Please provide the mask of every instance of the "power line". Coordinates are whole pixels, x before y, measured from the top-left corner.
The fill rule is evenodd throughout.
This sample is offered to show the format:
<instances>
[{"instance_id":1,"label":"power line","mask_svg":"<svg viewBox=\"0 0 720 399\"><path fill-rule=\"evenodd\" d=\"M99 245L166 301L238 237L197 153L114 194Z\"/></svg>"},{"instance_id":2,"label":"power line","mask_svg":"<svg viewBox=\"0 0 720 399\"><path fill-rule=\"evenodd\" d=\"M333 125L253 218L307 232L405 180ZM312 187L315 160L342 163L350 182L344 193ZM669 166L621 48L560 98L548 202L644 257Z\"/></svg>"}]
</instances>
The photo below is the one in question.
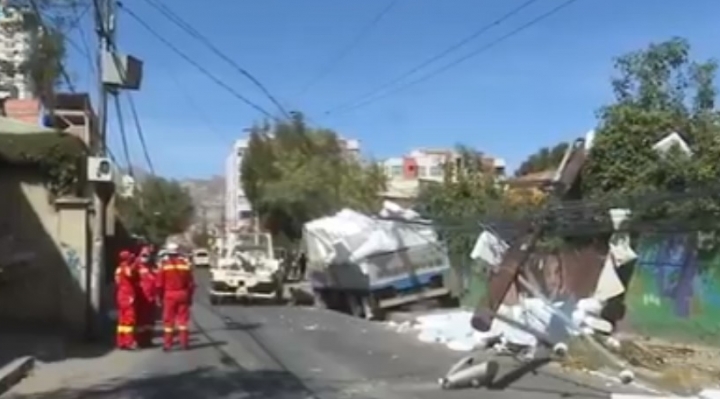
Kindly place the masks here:
<instances>
[{"instance_id":1,"label":"power line","mask_svg":"<svg viewBox=\"0 0 720 399\"><path fill-rule=\"evenodd\" d=\"M398 3L398 0L393 0L376 14L369 23L362 28L349 44L345 47L323 67L317 75L304 85L298 94L299 96L304 94L317 83L324 78L359 45L362 41L378 24Z\"/></svg>"},{"instance_id":2,"label":"power line","mask_svg":"<svg viewBox=\"0 0 720 399\"><path fill-rule=\"evenodd\" d=\"M412 75L426 67L445 57L475 39L514 16L539 0L528 0L512 9L497 19L488 24L484 25L480 28L468 36L455 43L441 52L429 58L412 68L381 85L359 97L354 100L346 102L326 112L326 114L334 112L336 110L341 109L370 97L379 92L400 82L407 77Z\"/></svg>"},{"instance_id":3,"label":"power line","mask_svg":"<svg viewBox=\"0 0 720 399\"><path fill-rule=\"evenodd\" d=\"M117 6L125 12L152 35L164 44L179 56L192 65L207 77L219 86L223 88L241 101L269 118L278 121L280 120L262 107L248 99L213 74L204 67L182 51L171 42L160 34L134 12L118 1Z\"/></svg>"},{"instance_id":4,"label":"power line","mask_svg":"<svg viewBox=\"0 0 720 399\"><path fill-rule=\"evenodd\" d=\"M152 175L156 175L154 166L151 158L149 152L145 139L144 133L140 121L139 115L132 96L129 92L126 92L128 101L130 108L132 117L134 122L137 135L140 142L144 157Z\"/></svg>"},{"instance_id":5,"label":"power line","mask_svg":"<svg viewBox=\"0 0 720 399\"><path fill-rule=\"evenodd\" d=\"M121 138L122 147L128 170L130 176L134 177L133 167L132 164L127 139L123 116L122 109L119 98L117 92L113 97L115 105L115 108L118 126L120 132Z\"/></svg>"},{"instance_id":6,"label":"power line","mask_svg":"<svg viewBox=\"0 0 720 399\"><path fill-rule=\"evenodd\" d=\"M252 74L247 70L239 65L216 46L205 36L198 31L189 23L182 18L165 4L152 0L144 0L150 5L172 22L194 38L207 46L212 52L232 66L236 71L244 76L252 82L255 86L259 88L278 109L285 118L291 118L288 112L270 91Z\"/></svg>"},{"instance_id":7,"label":"power line","mask_svg":"<svg viewBox=\"0 0 720 399\"><path fill-rule=\"evenodd\" d=\"M191 110L194 110L206 125L208 129L218 136L223 142L226 139L220 134L220 130L215 127L211 120L196 101L193 97L183 86L181 82L173 72L168 68L166 70L168 75L176 86L185 99Z\"/></svg>"},{"instance_id":8,"label":"power line","mask_svg":"<svg viewBox=\"0 0 720 399\"><path fill-rule=\"evenodd\" d=\"M43 30L43 34L49 31L45 23L44 23L42 14L36 0L30 0L30 5L33 13L37 19L40 26ZM71 79L69 75L62 62L58 62L58 64L60 71L59 71L69 90L74 93L76 91Z\"/></svg>"},{"instance_id":9,"label":"power line","mask_svg":"<svg viewBox=\"0 0 720 399\"><path fill-rule=\"evenodd\" d=\"M96 74L95 67L91 54L92 54L86 35L86 33L82 25L81 20L90 8L91 6L89 3L83 11L79 12L78 11L75 3L73 1L72 7L77 15L75 26L78 30L82 46L84 50L86 59L87 59L90 71L92 74Z\"/></svg>"},{"instance_id":10,"label":"power line","mask_svg":"<svg viewBox=\"0 0 720 399\"><path fill-rule=\"evenodd\" d=\"M344 113L360 108L407 89L430 79L470 59L482 54L518 34L538 23L546 19L579 0L566 0L566 1L512 30L506 34L442 67L436 69L418 78L403 85L397 86L393 89L374 97L370 97L382 90L376 90L360 99L342 106L340 106L325 112L325 115Z\"/></svg>"}]
</instances>

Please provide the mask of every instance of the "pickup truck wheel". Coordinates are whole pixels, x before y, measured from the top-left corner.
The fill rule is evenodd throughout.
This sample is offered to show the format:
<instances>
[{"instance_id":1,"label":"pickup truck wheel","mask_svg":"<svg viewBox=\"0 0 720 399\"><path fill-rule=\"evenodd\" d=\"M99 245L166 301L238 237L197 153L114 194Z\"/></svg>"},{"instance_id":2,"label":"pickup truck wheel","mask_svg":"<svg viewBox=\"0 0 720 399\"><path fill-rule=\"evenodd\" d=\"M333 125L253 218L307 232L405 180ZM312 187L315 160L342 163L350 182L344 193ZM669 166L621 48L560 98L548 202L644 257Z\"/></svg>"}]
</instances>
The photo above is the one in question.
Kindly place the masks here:
<instances>
[{"instance_id":1,"label":"pickup truck wheel","mask_svg":"<svg viewBox=\"0 0 720 399\"><path fill-rule=\"evenodd\" d=\"M321 309L329 309L327 298L327 295L321 291L317 290L313 290L312 292L313 298L313 305L318 308Z\"/></svg>"},{"instance_id":2,"label":"pickup truck wheel","mask_svg":"<svg viewBox=\"0 0 720 399\"><path fill-rule=\"evenodd\" d=\"M383 320L385 316L383 310L379 307L379 303L377 299L371 294L369 295L363 296L361 301L364 315L367 320Z\"/></svg>"},{"instance_id":3,"label":"pickup truck wheel","mask_svg":"<svg viewBox=\"0 0 720 399\"><path fill-rule=\"evenodd\" d=\"M276 303L281 304L283 303L284 297L284 288L282 284L276 288L275 294L275 298L274 299Z\"/></svg>"},{"instance_id":4,"label":"pickup truck wheel","mask_svg":"<svg viewBox=\"0 0 720 399\"><path fill-rule=\"evenodd\" d=\"M358 295L349 293L344 295L347 303L347 308L351 315L355 317L362 318L365 316L364 314L361 295Z\"/></svg>"},{"instance_id":5,"label":"pickup truck wheel","mask_svg":"<svg viewBox=\"0 0 720 399\"><path fill-rule=\"evenodd\" d=\"M209 297L210 303L212 305L218 305L219 303L219 298L215 295L210 295L210 299Z\"/></svg>"}]
</instances>

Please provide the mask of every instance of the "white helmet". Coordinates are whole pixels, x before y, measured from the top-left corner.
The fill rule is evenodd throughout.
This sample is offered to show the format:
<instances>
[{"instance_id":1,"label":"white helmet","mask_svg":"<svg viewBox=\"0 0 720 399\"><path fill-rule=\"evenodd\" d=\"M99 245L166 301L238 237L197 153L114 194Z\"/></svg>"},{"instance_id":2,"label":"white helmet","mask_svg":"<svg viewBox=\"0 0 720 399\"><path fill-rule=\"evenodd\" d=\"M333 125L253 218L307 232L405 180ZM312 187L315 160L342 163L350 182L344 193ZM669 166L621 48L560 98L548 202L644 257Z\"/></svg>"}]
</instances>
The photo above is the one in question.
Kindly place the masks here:
<instances>
[{"instance_id":1,"label":"white helmet","mask_svg":"<svg viewBox=\"0 0 720 399\"><path fill-rule=\"evenodd\" d=\"M166 244L165 249L166 253L173 253L173 254L178 252L179 248L178 244L174 243L175 242L171 242Z\"/></svg>"}]
</instances>

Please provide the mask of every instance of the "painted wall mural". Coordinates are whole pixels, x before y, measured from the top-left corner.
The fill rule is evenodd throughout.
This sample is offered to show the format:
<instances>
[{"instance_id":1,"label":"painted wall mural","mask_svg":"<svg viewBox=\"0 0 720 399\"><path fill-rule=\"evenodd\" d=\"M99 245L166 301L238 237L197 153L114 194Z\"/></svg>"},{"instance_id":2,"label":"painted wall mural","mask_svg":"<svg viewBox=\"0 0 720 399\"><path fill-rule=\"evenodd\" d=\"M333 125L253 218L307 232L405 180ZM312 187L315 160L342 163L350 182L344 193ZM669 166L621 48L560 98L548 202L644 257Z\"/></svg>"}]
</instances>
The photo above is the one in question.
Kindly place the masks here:
<instances>
[{"instance_id":1,"label":"painted wall mural","mask_svg":"<svg viewBox=\"0 0 720 399\"><path fill-rule=\"evenodd\" d=\"M676 234L674 235L652 235L641 238L636 249L639 255L626 297L628 308L628 320L632 328L641 333L651 332L662 335L693 338L703 340L717 338L720 334L720 250L699 250L697 234Z\"/></svg>"},{"instance_id":2,"label":"painted wall mural","mask_svg":"<svg viewBox=\"0 0 720 399\"><path fill-rule=\"evenodd\" d=\"M76 250L70 246L65 243L61 243L60 245L66 265L70 273L77 282L80 283L82 282L84 266L83 262Z\"/></svg>"}]
</instances>

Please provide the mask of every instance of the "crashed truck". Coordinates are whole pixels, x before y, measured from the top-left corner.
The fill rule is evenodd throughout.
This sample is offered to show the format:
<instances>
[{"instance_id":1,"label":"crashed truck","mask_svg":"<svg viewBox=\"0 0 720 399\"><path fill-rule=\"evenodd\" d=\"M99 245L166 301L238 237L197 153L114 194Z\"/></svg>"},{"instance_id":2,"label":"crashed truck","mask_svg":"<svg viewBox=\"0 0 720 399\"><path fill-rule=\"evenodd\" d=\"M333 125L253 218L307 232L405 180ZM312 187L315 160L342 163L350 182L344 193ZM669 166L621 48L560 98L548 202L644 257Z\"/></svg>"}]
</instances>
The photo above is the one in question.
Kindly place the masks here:
<instances>
[{"instance_id":1,"label":"crashed truck","mask_svg":"<svg viewBox=\"0 0 720 399\"><path fill-rule=\"evenodd\" d=\"M346 312L358 317L373 319L382 318L386 310L426 299L450 300L453 294L447 282L450 265L447 251L432 227L413 212L405 210L394 204L386 202L382 215L388 218L370 217L346 208L333 216L314 220L304 224L302 245L307 257L307 273L316 306ZM393 216L398 220L388 220Z\"/></svg>"},{"instance_id":2,"label":"crashed truck","mask_svg":"<svg viewBox=\"0 0 720 399\"><path fill-rule=\"evenodd\" d=\"M279 260L275 258L272 237L269 233L234 233L229 236L221 251L217 264L211 270L211 281L209 295L211 304L215 305L226 299L246 300L255 298L281 300L283 295L282 272Z\"/></svg>"}]
</instances>

